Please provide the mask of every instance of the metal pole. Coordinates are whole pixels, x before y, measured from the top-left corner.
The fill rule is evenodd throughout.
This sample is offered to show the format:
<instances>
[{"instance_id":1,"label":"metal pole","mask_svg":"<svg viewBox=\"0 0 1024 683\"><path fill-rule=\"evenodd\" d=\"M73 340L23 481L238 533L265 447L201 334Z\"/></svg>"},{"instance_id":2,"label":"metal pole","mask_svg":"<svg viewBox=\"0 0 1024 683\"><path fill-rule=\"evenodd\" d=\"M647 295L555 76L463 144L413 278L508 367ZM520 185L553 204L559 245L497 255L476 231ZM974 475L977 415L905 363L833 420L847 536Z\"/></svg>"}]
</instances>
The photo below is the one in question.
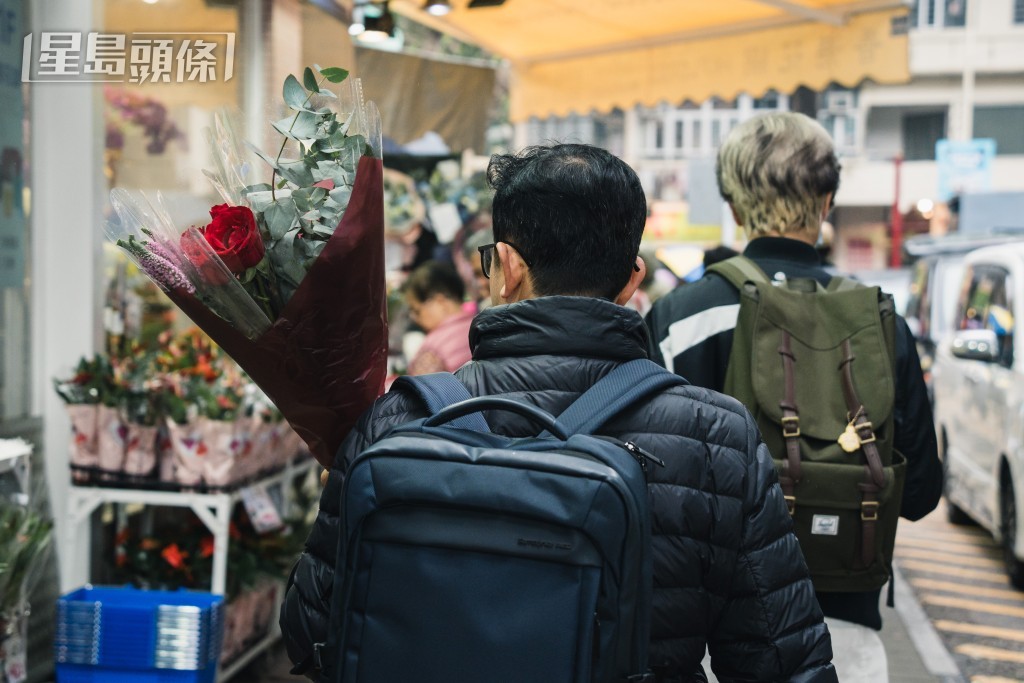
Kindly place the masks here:
<instances>
[{"instance_id":1,"label":"metal pole","mask_svg":"<svg viewBox=\"0 0 1024 683\"><path fill-rule=\"evenodd\" d=\"M890 262L890 267L897 268L901 266L902 261L903 219L900 207L900 192L901 170L903 159L902 154L898 154L893 160L895 176L894 189L894 199L892 207L891 228L892 228Z\"/></svg>"}]
</instances>

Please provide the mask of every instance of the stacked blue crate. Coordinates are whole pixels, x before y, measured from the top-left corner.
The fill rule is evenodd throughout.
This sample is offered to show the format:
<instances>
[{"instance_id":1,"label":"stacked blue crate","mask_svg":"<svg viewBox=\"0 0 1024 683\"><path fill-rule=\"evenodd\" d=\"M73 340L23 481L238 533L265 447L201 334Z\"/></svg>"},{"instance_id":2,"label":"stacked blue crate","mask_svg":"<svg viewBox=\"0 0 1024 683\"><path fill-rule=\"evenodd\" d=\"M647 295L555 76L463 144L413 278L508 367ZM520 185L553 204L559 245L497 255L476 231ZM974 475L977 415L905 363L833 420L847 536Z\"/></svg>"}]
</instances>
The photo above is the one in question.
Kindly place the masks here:
<instances>
[{"instance_id":1,"label":"stacked blue crate","mask_svg":"<svg viewBox=\"0 0 1024 683\"><path fill-rule=\"evenodd\" d=\"M223 627L223 598L209 593L188 591L153 591L114 587L86 587L63 596L58 601L55 652L58 683L211 683L215 680Z\"/></svg>"}]
</instances>

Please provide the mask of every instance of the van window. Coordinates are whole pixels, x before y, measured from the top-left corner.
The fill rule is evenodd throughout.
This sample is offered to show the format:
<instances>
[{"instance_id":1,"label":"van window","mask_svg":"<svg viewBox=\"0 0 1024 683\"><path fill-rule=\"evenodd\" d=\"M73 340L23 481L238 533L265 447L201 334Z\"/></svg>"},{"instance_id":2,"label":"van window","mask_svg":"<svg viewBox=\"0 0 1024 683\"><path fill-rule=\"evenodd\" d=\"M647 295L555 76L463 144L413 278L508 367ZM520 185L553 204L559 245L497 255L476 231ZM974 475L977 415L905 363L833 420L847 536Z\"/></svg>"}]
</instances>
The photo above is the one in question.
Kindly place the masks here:
<instances>
[{"instance_id":1,"label":"van window","mask_svg":"<svg viewBox=\"0 0 1024 683\"><path fill-rule=\"evenodd\" d=\"M1011 276L1007 270L999 266L984 264L977 264L968 269L964 281L966 288L961 294L959 329L987 329L995 332L999 341L1000 363L1008 368L1013 365L1013 346L1015 322L1013 316L1012 298L1013 286Z\"/></svg>"}]
</instances>

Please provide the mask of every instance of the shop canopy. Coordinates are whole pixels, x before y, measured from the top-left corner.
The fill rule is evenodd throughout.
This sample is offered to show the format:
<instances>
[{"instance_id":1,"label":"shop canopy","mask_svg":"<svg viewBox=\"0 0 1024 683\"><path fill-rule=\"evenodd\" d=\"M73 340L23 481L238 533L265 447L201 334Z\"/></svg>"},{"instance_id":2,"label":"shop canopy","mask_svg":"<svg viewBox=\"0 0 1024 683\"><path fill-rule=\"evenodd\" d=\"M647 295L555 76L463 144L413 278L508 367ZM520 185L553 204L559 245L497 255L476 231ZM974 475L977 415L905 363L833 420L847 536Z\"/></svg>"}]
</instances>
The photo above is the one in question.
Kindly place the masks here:
<instances>
[{"instance_id":1,"label":"shop canopy","mask_svg":"<svg viewBox=\"0 0 1024 683\"><path fill-rule=\"evenodd\" d=\"M437 18L424 11L424 0L391 0L392 10L507 59L512 67L510 118L514 121L645 105L703 101L713 96L731 99L742 91L758 96L771 89L787 93L802 85L819 90L833 82L853 87L866 78L881 83L900 83L909 80L906 26L907 3L903 0L563 0L506 0L494 7L495 0L450 0L452 12Z\"/></svg>"}]
</instances>

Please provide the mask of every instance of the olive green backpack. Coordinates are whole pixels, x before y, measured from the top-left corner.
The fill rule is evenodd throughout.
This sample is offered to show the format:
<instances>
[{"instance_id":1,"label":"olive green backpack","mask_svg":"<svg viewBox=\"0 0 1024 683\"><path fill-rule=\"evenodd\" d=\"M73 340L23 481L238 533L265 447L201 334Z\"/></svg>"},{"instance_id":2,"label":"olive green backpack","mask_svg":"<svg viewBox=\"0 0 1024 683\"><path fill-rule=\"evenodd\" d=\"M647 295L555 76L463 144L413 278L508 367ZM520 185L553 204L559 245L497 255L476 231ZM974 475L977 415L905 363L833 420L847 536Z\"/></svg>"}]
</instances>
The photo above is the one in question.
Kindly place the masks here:
<instances>
[{"instance_id":1,"label":"olive green backpack","mask_svg":"<svg viewBox=\"0 0 1024 683\"><path fill-rule=\"evenodd\" d=\"M710 267L740 291L740 309L723 391L739 399L751 412L776 463L783 492L816 589L823 592L866 591L881 587L888 580L905 474L905 458L893 449L895 356L894 349L895 315L892 297L849 279L834 277L825 289L815 280L795 279L773 284L754 262L740 255Z\"/></svg>"}]
</instances>

